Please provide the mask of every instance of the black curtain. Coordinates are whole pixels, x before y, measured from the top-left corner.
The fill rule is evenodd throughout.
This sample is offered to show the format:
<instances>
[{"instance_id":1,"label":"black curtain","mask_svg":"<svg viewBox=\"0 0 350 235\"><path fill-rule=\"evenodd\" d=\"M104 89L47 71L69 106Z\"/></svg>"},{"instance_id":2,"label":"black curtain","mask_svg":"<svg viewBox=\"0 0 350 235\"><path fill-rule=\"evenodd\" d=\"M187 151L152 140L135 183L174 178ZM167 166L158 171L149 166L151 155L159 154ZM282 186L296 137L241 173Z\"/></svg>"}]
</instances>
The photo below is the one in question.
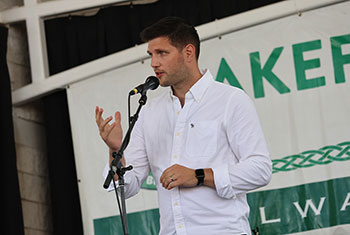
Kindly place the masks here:
<instances>
[{"instance_id":1,"label":"black curtain","mask_svg":"<svg viewBox=\"0 0 350 235\"><path fill-rule=\"evenodd\" d=\"M1 159L0 170L0 186L1 190L0 197L2 219L0 219L0 234L14 234L19 235L24 234L24 229L20 194L16 162L16 156L12 116L12 107L11 90L9 74L6 59L7 47L8 29L5 27L0 25L0 107L1 111L0 120L0 155Z\"/></svg>"},{"instance_id":2,"label":"black curtain","mask_svg":"<svg viewBox=\"0 0 350 235\"><path fill-rule=\"evenodd\" d=\"M53 235L82 235L83 231L78 186L74 157L70 123L65 90L47 96L43 98L45 118L45 125L47 144L47 148L49 175L51 194L52 215L53 223Z\"/></svg>"},{"instance_id":3,"label":"black curtain","mask_svg":"<svg viewBox=\"0 0 350 235\"><path fill-rule=\"evenodd\" d=\"M49 60L49 70L51 75L90 61L133 46L140 43L139 33L145 28L161 18L169 15L182 17L186 19L192 24L196 26L218 19L239 13L273 3L281 1L282 0L247 0L243 1L239 0L160 0L153 4L110 7L99 10L97 14L89 17L75 16L52 19L45 21L45 26L48 56Z\"/></svg>"},{"instance_id":4,"label":"black curtain","mask_svg":"<svg viewBox=\"0 0 350 235\"><path fill-rule=\"evenodd\" d=\"M100 10L96 15L87 17L74 16L45 20L45 27L49 67L49 71L51 75L90 61L133 46L140 43L139 34L143 29L161 18L169 15L183 17L195 26L262 6L277 2L282 0L160 0L154 4L107 7ZM52 205L54 234L60 234L71 235L82 234L82 227L80 207L74 158L70 128L66 93L63 91L52 94L44 98L48 156L49 160L50 184L52 195Z\"/></svg>"}]
</instances>

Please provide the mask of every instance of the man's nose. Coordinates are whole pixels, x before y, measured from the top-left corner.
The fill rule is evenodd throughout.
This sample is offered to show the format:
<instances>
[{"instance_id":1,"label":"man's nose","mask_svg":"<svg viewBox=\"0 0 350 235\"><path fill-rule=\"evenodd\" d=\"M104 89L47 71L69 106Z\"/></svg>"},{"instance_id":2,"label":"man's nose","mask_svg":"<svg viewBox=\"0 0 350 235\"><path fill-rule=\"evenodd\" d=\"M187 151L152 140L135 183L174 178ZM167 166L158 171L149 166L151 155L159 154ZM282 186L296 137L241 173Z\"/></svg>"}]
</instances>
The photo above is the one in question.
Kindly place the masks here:
<instances>
[{"instance_id":1,"label":"man's nose","mask_svg":"<svg viewBox=\"0 0 350 235\"><path fill-rule=\"evenodd\" d=\"M156 68L160 66L159 60L157 58L153 57L151 59L151 66L152 68Z\"/></svg>"}]
</instances>

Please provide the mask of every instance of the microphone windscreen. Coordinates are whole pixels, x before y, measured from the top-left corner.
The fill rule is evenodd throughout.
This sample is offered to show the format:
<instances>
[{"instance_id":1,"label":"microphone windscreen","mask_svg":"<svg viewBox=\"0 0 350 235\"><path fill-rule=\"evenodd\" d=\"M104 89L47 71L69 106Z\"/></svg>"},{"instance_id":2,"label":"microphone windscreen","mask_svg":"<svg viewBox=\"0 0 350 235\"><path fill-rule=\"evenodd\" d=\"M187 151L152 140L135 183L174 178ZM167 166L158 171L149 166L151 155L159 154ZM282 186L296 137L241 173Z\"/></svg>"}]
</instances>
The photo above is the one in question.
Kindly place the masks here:
<instances>
[{"instance_id":1,"label":"microphone windscreen","mask_svg":"<svg viewBox=\"0 0 350 235\"><path fill-rule=\"evenodd\" d=\"M159 84L159 79L157 77L153 76L148 76L150 77L147 77L145 84L148 84L146 85L150 88L149 89L153 90L157 88L158 88Z\"/></svg>"}]
</instances>

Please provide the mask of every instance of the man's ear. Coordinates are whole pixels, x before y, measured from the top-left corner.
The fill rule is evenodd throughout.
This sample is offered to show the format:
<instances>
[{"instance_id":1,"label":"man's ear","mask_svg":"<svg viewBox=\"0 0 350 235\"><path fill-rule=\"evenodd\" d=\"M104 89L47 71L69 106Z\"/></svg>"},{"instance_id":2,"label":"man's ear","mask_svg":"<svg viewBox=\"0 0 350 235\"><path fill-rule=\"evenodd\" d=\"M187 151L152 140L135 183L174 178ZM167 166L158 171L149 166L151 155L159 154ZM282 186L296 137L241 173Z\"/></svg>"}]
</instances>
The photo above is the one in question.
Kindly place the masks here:
<instances>
[{"instance_id":1,"label":"man's ear","mask_svg":"<svg viewBox=\"0 0 350 235\"><path fill-rule=\"evenodd\" d=\"M196 56L195 47L193 44L188 44L184 47L183 51L185 58L186 61L189 62L193 62L191 61L196 60Z\"/></svg>"}]
</instances>

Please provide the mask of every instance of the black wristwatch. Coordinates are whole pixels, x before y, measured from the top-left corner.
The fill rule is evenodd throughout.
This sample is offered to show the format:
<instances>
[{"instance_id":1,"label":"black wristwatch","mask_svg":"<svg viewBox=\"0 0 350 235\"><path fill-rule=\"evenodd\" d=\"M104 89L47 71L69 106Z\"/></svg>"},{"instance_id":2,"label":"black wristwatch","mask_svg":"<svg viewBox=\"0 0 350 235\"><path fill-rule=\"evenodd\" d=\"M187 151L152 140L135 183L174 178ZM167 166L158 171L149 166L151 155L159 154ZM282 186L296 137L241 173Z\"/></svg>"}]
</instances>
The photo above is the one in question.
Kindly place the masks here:
<instances>
[{"instance_id":1,"label":"black wristwatch","mask_svg":"<svg viewBox=\"0 0 350 235\"><path fill-rule=\"evenodd\" d=\"M197 186L203 185L205 176L204 171L203 169L196 169L195 172L196 177L198 181Z\"/></svg>"}]
</instances>

